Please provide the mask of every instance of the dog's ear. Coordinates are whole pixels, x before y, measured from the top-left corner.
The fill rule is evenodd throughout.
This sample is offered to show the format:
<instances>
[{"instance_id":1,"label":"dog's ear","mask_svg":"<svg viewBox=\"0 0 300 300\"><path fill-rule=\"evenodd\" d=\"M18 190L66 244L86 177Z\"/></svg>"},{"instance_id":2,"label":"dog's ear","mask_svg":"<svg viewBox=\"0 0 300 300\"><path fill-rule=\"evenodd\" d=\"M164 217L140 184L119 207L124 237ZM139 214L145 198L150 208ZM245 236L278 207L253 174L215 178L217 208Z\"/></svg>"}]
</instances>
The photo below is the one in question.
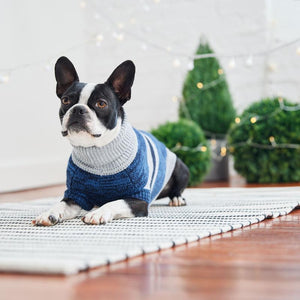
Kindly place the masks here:
<instances>
[{"instance_id":1,"label":"dog's ear","mask_svg":"<svg viewBox=\"0 0 300 300\"><path fill-rule=\"evenodd\" d=\"M60 98L67 89L71 86L73 82L78 81L79 81L79 78L75 69L75 68L70 60L66 57L62 56L57 61L55 65L55 77L57 82L56 89L56 93L59 98Z\"/></svg>"},{"instance_id":2,"label":"dog's ear","mask_svg":"<svg viewBox=\"0 0 300 300\"><path fill-rule=\"evenodd\" d=\"M133 62L129 60L127 60L120 64L113 72L108 79L106 83L112 88L118 97L122 106L123 105L131 98L131 88L134 80L135 72L135 66Z\"/></svg>"}]
</instances>

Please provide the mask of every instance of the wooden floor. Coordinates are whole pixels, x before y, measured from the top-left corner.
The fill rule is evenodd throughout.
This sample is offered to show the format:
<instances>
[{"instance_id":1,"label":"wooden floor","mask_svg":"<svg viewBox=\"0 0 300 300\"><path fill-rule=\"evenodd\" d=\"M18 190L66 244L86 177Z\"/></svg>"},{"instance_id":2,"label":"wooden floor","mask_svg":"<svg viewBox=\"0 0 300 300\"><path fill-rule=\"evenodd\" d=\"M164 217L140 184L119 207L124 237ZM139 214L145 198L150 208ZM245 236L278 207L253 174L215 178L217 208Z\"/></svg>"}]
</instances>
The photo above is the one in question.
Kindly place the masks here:
<instances>
[{"instance_id":1,"label":"wooden floor","mask_svg":"<svg viewBox=\"0 0 300 300\"><path fill-rule=\"evenodd\" d=\"M100 268L69 277L20 275L16 274L0 274L0 299L40 299L44 300L51 299L150 299L274 299L300 299L300 210L295 210L290 215L267 221L228 233L211 237L191 244L132 259L122 263ZM9 201L18 201L49 196L56 196L62 193L64 186L57 186L48 188L0 195L0 202ZM202 187L231 186L248 186L238 180L230 183L205 183Z\"/></svg>"}]
</instances>

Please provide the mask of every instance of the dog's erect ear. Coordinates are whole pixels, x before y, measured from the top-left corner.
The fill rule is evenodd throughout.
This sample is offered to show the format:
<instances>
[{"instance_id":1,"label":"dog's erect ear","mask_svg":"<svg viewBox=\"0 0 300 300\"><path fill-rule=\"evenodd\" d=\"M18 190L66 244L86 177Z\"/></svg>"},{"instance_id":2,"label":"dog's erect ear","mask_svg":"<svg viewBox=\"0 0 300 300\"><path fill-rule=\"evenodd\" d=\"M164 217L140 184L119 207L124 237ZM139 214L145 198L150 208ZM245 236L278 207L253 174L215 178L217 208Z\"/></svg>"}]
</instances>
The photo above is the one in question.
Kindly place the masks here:
<instances>
[{"instance_id":1,"label":"dog's erect ear","mask_svg":"<svg viewBox=\"0 0 300 300\"><path fill-rule=\"evenodd\" d=\"M71 86L74 81L79 81L79 78L75 69L75 68L70 60L66 57L62 56L57 61L55 65L55 77L57 82L56 91L57 96L60 98L67 89Z\"/></svg>"},{"instance_id":2,"label":"dog's erect ear","mask_svg":"<svg viewBox=\"0 0 300 300\"><path fill-rule=\"evenodd\" d=\"M118 97L122 106L124 104L131 98L131 88L134 80L135 72L135 66L133 62L129 60L127 60L120 64L113 72L108 79L106 83L110 85L110 86L114 91Z\"/></svg>"}]
</instances>

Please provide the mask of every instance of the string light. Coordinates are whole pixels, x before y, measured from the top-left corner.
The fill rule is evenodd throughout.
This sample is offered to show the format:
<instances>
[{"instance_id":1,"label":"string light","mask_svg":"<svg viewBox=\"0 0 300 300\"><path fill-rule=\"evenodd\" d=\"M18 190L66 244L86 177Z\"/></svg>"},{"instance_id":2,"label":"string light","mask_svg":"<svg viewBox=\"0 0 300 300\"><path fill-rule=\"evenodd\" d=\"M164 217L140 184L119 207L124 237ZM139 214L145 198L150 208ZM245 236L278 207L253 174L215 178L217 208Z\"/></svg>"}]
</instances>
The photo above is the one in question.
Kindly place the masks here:
<instances>
[{"instance_id":1,"label":"string light","mask_svg":"<svg viewBox=\"0 0 300 300\"><path fill-rule=\"evenodd\" d=\"M172 99L173 102L177 102L178 101L178 97L177 96L173 96Z\"/></svg>"},{"instance_id":2,"label":"string light","mask_svg":"<svg viewBox=\"0 0 300 300\"><path fill-rule=\"evenodd\" d=\"M136 19L132 17L131 19L130 17L130 23L134 25L135 23L136 25Z\"/></svg>"},{"instance_id":3,"label":"string light","mask_svg":"<svg viewBox=\"0 0 300 300\"><path fill-rule=\"evenodd\" d=\"M86 8L86 4L87 5L85 1L81 1L80 3L80 7L83 9Z\"/></svg>"},{"instance_id":4,"label":"string light","mask_svg":"<svg viewBox=\"0 0 300 300\"><path fill-rule=\"evenodd\" d=\"M181 64L180 60L176 58L173 62L173 66L176 68L180 66Z\"/></svg>"},{"instance_id":5,"label":"string light","mask_svg":"<svg viewBox=\"0 0 300 300\"><path fill-rule=\"evenodd\" d=\"M146 51L148 49L147 45L143 43L141 46L142 50Z\"/></svg>"},{"instance_id":6,"label":"string light","mask_svg":"<svg viewBox=\"0 0 300 300\"><path fill-rule=\"evenodd\" d=\"M219 54L215 53L201 54L191 55L174 51L172 49L170 46L165 47L148 40L148 39L143 37L124 29L123 31L130 36L135 39L144 42L145 44L157 49L168 52L173 55L175 55L189 58L190 59L203 59L213 57L223 58L224 57L232 57L232 54ZM300 42L300 37L296 39L287 43L285 43L271 49L254 53L251 54L251 57L260 56L265 56L269 54L292 45ZM10 68L0 68L0 71L15 72L18 70L26 68L43 63L49 59L43 59L39 61L31 63L27 63ZM104 18L110 22L116 28L118 28L119 23L114 22L107 14L102 12L97 6L94 2L89 3L94 6L99 11L94 14L94 18L98 20L100 17ZM60 52L63 53L70 52L90 43L92 39L88 39L88 40L77 45L68 48ZM234 54L234 58L241 58L250 57L249 54L243 53L238 53ZM113 35L117 40L122 41L124 38L124 34L114 34ZM86 8L88 2L84 1L80 1L80 8ZM57 58L60 54L54 53L50 58L52 59ZM230 66L235 68L235 61L231 59ZM129 20L132 24L136 23L136 19L132 18ZM295 52L300 53L300 47L299 46ZM150 7L146 6L144 10L150 10ZM96 46L101 45L97 41Z\"/></svg>"},{"instance_id":7,"label":"string light","mask_svg":"<svg viewBox=\"0 0 300 300\"><path fill-rule=\"evenodd\" d=\"M218 74L221 75L224 73L223 69L221 68L218 69Z\"/></svg>"},{"instance_id":8,"label":"string light","mask_svg":"<svg viewBox=\"0 0 300 300\"><path fill-rule=\"evenodd\" d=\"M225 147L221 147L220 155L223 157L226 156L227 152L227 148L224 146Z\"/></svg>"},{"instance_id":9,"label":"string light","mask_svg":"<svg viewBox=\"0 0 300 300\"><path fill-rule=\"evenodd\" d=\"M235 59L233 58L229 61L228 66L230 69L231 69L235 68L236 64Z\"/></svg>"},{"instance_id":10,"label":"string light","mask_svg":"<svg viewBox=\"0 0 300 300\"><path fill-rule=\"evenodd\" d=\"M119 41L123 41L124 37L124 34L122 33L118 33L114 32L113 35L113 37Z\"/></svg>"},{"instance_id":11,"label":"string light","mask_svg":"<svg viewBox=\"0 0 300 300\"><path fill-rule=\"evenodd\" d=\"M171 148L171 151L175 151L173 152L179 151L183 151L200 152L206 152L208 150L207 146L206 146L202 144L197 145L199 146L194 147L182 146L181 143L177 143L175 147Z\"/></svg>"},{"instance_id":12,"label":"string light","mask_svg":"<svg viewBox=\"0 0 300 300\"><path fill-rule=\"evenodd\" d=\"M194 62L193 61L189 61L188 65L187 63L187 69L190 70L188 71L193 70L194 66Z\"/></svg>"},{"instance_id":13,"label":"string light","mask_svg":"<svg viewBox=\"0 0 300 300\"><path fill-rule=\"evenodd\" d=\"M217 143L215 139L211 139L210 141L211 145L213 148L216 147L216 143Z\"/></svg>"},{"instance_id":14,"label":"string light","mask_svg":"<svg viewBox=\"0 0 300 300\"><path fill-rule=\"evenodd\" d=\"M9 82L10 78L10 76L8 75L2 75L4 76L0 76L0 83L4 83L4 84Z\"/></svg>"},{"instance_id":15,"label":"string light","mask_svg":"<svg viewBox=\"0 0 300 300\"><path fill-rule=\"evenodd\" d=\"M239 124L241 120L239 119L241 118L237 117L235 119L235 123L238 124Z\"/></svg>"},{"instance_id":16,"label":"string light","mask_svg":"<svg viewBox=\"0 0 300 300\"><path fill-rule=\"evenodd\" d=\"M196 86L197 86L198 89L202 89L203 87L203 83L202 82L198 82Z\"/></svg>"},{"instance_id":17,"label":"string light","mask_svg":"<svg viewBox=\"0 0 300 300\"><path fill-rule=\"evenodd\" d=\"M271 62L267 64L267 67L269 71L273 72L277 71L278 67L276 63L272 62Z\"/></svg>"},{"instance_id":18,"label":"string light","mask_svg":"<svg viewBox=\"0 0 300 300\"><path fill-rule=\"evenodd\" d=\"M250 55L245 62L245 65L248 67L252 67L253 63L253 59L252 55Z\"/></svg>"},{"instance_id":19,"label":"string light","mask_svg":"<svg viewBox=\"0 0 300 300\"><path fill-rule=\"evenodd\" d=\"M297 55L300 55L300 48L299 46L296 50Z\"/></svg>"},{"instance_id":20,"label":"string light","mask_svg":"<svg viewBox=\"0 0 300 300\"><path fill-rule=\"evenodd\" d=\"M250 120L251 123L253 124L257 122L257 118L255 117L251 117Z\"/></svg>"}]
</instances>

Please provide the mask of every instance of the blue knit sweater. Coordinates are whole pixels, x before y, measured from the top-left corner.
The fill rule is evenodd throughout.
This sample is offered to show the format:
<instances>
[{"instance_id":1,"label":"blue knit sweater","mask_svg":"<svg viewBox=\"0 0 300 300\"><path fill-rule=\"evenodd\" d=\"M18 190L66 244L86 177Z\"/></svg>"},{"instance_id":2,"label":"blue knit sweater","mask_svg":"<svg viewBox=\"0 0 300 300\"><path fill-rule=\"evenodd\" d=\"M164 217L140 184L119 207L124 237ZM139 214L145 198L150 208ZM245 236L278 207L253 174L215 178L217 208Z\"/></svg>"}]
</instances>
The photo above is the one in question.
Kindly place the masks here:
<instances>
[{"instance_id":1,"label":"blue knit sweater","mask_svg":"<svg viewBox=\"0 0 300 300\"><path fill-rule=\"evenodd\" d=\"M101 206L108 202L120 199L135 198L145 201L149 204L157 197L171 176L175 166L176 158L175 154L170 151L151 134L133 129L125 119L118 139L103 147L93 147L87 148L79 147L75 147L69 161L67 171L67 188L64 197L72 199L85 210L90 210L95 206Z\"/></svg>"}]
</instances>

